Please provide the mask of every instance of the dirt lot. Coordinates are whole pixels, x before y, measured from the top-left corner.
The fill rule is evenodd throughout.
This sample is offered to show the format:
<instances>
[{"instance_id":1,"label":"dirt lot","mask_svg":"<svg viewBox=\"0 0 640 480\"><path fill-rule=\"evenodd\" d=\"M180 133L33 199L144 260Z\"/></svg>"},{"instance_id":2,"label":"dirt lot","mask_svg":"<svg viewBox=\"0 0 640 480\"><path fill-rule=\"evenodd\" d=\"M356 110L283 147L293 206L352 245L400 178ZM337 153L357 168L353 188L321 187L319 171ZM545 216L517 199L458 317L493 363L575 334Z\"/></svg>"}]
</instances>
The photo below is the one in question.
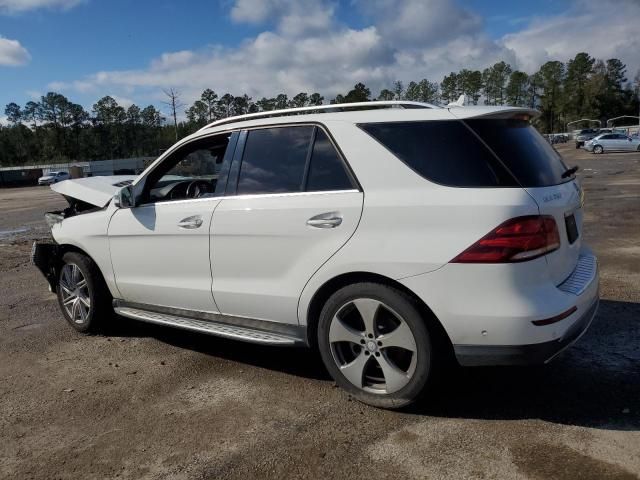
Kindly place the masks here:
<instances>
[{"instance_id":1,"label":"dirt lot","mask_svg":"<svg viewBox=\"0 0 640 480\"><path fill-rule=\"evenodd\" d=\"M29 263L30 240L46 233L41 213L64 202L46 187L0 190L0 477L5 478L266 478L521 478L640 479L640 154L610 154L595 156L566 145L560 147L569 165L579 164L586 193L586 238L600 258L602 302L596 321L580 342L547 367L462 369L451 371L437 395L405 412L378 411L350 400L328 377L319 361L308 351L260 347L122 320L105 336L81 336L66 325L43 278Z\"/></svg>"}]
</instances>

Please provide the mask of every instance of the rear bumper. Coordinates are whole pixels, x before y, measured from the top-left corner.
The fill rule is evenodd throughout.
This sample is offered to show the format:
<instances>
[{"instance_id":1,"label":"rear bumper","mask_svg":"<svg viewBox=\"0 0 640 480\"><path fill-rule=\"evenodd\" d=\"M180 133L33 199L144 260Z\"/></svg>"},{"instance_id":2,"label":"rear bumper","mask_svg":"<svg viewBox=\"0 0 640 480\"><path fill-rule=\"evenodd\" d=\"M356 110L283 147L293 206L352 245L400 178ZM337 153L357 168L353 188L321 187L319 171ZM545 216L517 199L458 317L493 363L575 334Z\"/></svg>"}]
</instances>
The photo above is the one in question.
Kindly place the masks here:
<instances>
[{"instance_id":1,"label":"rear bumper","mask_svg":"<svg viewBox=\"0 0 640 480\"><path fill-rule=\"evenodd\" d=\"M560 353L578 340L590 326L597 311L599 300L597 299L565 333L562 337L556 340L537 344L506 346L462 345L454 346L454 351L459 364L465 366L487 366L510 365L531 365L547 363Z\"/></svg>"},{"instance_id":2,"label":"rear bumper","mask_svg":"<svg viewBox=\"0 0 640 480\"><path fill-rule=\"evenodd\" d=\"M556 285L550 280L547 259L541 258L517 264L484 264L480 265L448 264L439 270L420 276L402 279L402 283L419 296L430 308L448 335L459 363L466 366L539 364L546 362L577 339L588 327L597 308L599 295L598 260L584 244L574 271L561 284Z\"/></svg>"}]
</instances>

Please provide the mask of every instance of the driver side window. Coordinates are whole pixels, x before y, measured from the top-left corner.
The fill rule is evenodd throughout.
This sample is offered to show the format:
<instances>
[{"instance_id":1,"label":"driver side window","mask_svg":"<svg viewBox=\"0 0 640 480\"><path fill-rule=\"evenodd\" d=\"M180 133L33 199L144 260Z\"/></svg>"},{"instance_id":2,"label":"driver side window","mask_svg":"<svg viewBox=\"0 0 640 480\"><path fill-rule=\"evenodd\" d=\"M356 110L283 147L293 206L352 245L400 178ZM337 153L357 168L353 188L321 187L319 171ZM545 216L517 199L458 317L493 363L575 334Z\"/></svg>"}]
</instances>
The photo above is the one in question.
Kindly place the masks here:
<instances>
[{"instance_id":1,"label":"driver side window","mask_svg":"<svg viewBox=\"0 0 640 480\"><path fill-rule=\"evenodd\" d=\"M218 179L223 167L223 163L231 135L231 133L199 139L182 146L165 159L149 176L145 186L144 198L146 202L152 203L214 196Z\"/></svg>"}]
</instances>

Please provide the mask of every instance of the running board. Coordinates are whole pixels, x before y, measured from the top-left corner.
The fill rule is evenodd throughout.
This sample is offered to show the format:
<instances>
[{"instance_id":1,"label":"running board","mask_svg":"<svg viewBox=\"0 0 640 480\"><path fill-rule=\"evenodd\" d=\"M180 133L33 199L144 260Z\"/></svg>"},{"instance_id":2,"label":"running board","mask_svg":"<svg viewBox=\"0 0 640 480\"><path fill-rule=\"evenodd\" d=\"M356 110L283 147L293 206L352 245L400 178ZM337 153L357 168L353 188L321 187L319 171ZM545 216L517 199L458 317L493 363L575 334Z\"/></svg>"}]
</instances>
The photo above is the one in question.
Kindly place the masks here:
<instances>
[{"instance_id":1,"label":"running board","mask_svg":"<svg viewBox=\"0 0 640 480\"><path fill-rule=\"evenodd\" d=\"M114 304L114 311L118 314L128 318L154 324L173 327L235 340L267 345L286 346L304 345L306 343L303 335L279 332L272 332L250 326L219 322L206 319L191 318L187 316L152 311L127 305L116 300ZM232 317L216 314L204 314L233 322L248 322L252 320L238 317ZM270 323L262 321L254 321L252 322ZM154 310L162 308L153 306ZM293 328L300 329L297 326ZM192 312L196 314L200 312Z\"/></svg>"}]
</instances>

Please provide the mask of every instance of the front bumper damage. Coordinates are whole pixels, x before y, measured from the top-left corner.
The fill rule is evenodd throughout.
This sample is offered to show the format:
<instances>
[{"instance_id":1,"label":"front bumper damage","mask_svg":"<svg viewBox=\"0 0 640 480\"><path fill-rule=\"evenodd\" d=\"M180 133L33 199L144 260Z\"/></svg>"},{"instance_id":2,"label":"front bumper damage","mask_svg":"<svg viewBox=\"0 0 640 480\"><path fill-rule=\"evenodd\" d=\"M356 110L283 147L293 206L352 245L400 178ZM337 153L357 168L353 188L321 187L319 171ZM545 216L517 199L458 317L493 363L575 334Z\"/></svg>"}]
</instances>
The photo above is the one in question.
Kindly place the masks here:
<instances>
[{"instance_id":1,"label":"front bumper damage","mask_svg":"<svg viewBox=\"0 0 640 480\"><path fill-rule=\"evenodd\" d=\"M52 292L56 292L57 284L57 276L60 265L60 246L54 242L35 241L32 246L31 257L31 263L39 269L49 284L49 290Z\"/></svg>"}]
</instances>

